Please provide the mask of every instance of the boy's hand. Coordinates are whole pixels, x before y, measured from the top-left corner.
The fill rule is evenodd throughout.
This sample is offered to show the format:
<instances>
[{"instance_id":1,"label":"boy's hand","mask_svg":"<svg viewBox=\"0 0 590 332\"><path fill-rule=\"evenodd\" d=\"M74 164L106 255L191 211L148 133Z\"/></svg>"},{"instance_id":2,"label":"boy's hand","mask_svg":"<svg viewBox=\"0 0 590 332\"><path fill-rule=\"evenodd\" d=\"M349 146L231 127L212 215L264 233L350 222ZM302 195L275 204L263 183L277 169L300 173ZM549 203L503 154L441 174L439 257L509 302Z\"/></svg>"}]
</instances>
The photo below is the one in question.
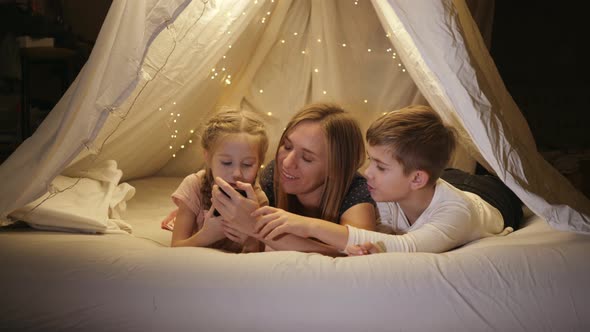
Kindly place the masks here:
<instances>
[{"instance_id":1,"label":"boy's hand","mask_svg":"<svg viewBox=\"0 0 590 332\"><path fill-rule=\"evenodd\" d=\"M350 245L346 247L345 252L350 256L356 256L373 254L386 252L386 247L382 241L375 242L377 243L368 242L358 245Z\"/></svg>"},{"instance_id":2,"label":"boy's hand","mask_svg":"<svg viewBox=\"0 0 590 332\"><path fill-rule=\"evenodd\" d=\"M258 209L252 213L252 217L259 217L254 227L254 230L260 238L264 238L268 240L273 240L278 236L287 233L293 234L303 238L309 237L309 226L307 221L299 216L280 209L268 206L266 206Z\"/></svg>"}]
</instances>

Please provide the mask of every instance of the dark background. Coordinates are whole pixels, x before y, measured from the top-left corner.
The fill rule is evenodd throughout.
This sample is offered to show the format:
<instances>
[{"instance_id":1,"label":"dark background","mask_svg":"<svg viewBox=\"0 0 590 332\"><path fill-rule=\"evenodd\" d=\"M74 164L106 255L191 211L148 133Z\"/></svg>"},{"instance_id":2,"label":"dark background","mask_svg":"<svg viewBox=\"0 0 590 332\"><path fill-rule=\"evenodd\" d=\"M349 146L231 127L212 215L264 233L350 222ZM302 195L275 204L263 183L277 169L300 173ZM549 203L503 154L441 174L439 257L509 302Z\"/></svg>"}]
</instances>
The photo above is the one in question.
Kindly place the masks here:
<instances>
[{"instance_id":1,"label":"dark background","mask_svg":"<svg viewBox=\"0 0 590 332\"><path fill-rule=\"evenodd\" d=\"M500 1L495 2L495 11L490 52L506 85L528 122L537 143L538 151L578 188L590 198L590 137L588 130L590 95L590 73L586 43L588 39L588 19L581 3L569 2L567 6L547 1ZM33 109L31 125L33 130L57 101L63 92L63 83L76 75L88 57L112 0L0 0L0 36L28 34L39 37L50 36L55 38L56 46L75 51L73 56L67 58L69 75L61 75L65 67L57 61L53 64L43 64L30 67L29 79L40 84L30 90ZM21 65L6 62L5 44L0 44L0 52L0 83L0 160L4 160L20 143L19 119L21 110L22 77L10 77L11 68Z\"/></svg>"}]
</instances>

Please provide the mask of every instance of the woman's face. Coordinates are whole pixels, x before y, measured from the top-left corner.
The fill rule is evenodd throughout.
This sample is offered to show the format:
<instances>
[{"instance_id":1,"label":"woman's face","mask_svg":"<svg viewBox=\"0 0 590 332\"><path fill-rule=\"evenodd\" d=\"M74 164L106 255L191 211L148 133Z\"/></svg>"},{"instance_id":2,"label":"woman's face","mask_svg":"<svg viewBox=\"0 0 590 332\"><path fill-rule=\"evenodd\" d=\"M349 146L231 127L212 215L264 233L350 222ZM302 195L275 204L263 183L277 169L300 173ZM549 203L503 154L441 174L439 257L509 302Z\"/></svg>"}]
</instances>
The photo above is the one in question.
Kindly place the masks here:
<instances>
[{"instance_id":1,"label":"woman's face","mask_svg":"<svg viewBox=\"0 0 590 332\"><path fill-rule=\"evenodd\" d=\"M254 183L260 166L259 154L258 146L260 138L244 133L238 134L230 134L222 139L215 148L212 155L208 155L209 159L208 162L214 177L220 177L234 187L236 187L236 182L239 181L249 183Z\"/></svg>"},{"instance_id":2,"label":"woman's face","mask_svg":"<svg viewBox=\"0 0 590 332\"><path fill-rule=\"evenodd\" d=\"M327 155L327 141L324 132L319 123L310 121L302 121L294 127L284 140L279 148L276 171L280 174L280 184L283 191L289 194L297 195L300 200L304 196L318 196L318 204L326 181Z\"/></svg>"}]
</instances>

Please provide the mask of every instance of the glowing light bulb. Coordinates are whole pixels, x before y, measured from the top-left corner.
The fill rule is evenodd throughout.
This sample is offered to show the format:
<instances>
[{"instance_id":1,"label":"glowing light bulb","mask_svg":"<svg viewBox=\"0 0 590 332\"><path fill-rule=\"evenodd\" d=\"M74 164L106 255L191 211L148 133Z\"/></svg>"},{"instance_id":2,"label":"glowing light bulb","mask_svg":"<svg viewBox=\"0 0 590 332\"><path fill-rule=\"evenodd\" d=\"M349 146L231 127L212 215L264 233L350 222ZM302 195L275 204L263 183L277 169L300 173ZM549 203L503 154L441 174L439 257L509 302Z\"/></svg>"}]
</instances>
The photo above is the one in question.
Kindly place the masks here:
<instances>
[{"instance_id":1,"label":"glowing light bulb","mask_svg":"<svg viewBox=\"0 0 590 332\"><path fill-rule=\"evenodd\" d=\"M172 157L175 158L176 156L176 154L173 154Z\"/></svg>"},{"instance_id":2,"label":"glowing light bulb","mask_svg":"<svg viewBox=\"0 0 590 332\"><path fill-rule=\"evenodd\" d=\"M372 48L371 50L369 47L368 52L372 52Z\"/></svg>"},{"instance_id":3,"label":"glowing light bulb","mask_svg":"<svg viewBox=\"0 0 590 332\"><path fill-rule=\"evenodd\" d=\"M343 42L342 47L346 47L347 45L348 44L344 43Z\"/></svg>"},{"instance_id":4,"label":"glowing light bulb","mask_svg":"<svg viewBox=\"0 0 590 332\"><path fill-rule=\"evenodd\" d=\"M304 50L300 52L303 54L306 54L306 51Z\"/></svg>"},{"instance_id":5,"label":"glowing light bulb","mask_svg":"<svg viewBox=\"0 0 590 332\"><path fill-rule=\"evenodd\" d=\"M184 149L185 146L183 145L181 145L181 149Z\"/></svg>"},{"instance_id":6,"label":"glowing light bulb","mask_svg":"<svg viewBox=\"0 0 590 332\"><path fill-rule=\"evenodd\" d=\"M406 72L406 69L402 69L402 72Z\"/></svg>"},{"instance_id":7,"label":"glowing light bulb","mask_svg":"<svg viewBox=\"0 0 590 332\"><path fill-rule=\"evenodd\" d=\"M294 32L293 35L296 36L298 35L298 32Z\"/></svg>"},{"instance_id":8,"label":"glowing light bulb","mask_svg":"<svg viewBox=\"0 0 590 332\"><path fill-rule=\"evenodd\" d=\"M175 130L175 133L178 133L178 130Z\"/></svg>"},{"instance_id":9,"label":"glowing light bulb","mask_svg":"<svg viewBox=\"0 0 590 332\"><path fill-rule=\"evenodd\" d=\"M172 121L175 123L178 121L175 119Z\"/></svg>"},{"instance_id":10,"label":"glowing light bulb","mask_svg":"<svg viewBox=\"0 0 590 332\"><path fill-rule=\"evenodd\" d=\"M327 93L326 89L325 91L324 89L323 94L326 95Z\"/></svg>"},{"instance_id":11,"label":"glowing light bulb","mask_svg":"<svg viewBox=\"0 0 590 332\"><path fill-rule=\"evenodd\" d=\"M169 149L173 149L173 146L169 146Z\"/></svg>"},{"instance_id":12,"label":"glowing light bulb","mask_svg":"<svg viewBox=\"0 0 590 332\"><path fill-rule=\"evenodd\" d=\"M283 40L279 41L284 44L285 42L284 38Z\"/></svg>"},{"instance_id":13,"label":"glowing light bulb","mask_svg":"<svg viewBox=\"0 0 590 332\"><path fill-rule=\"evenodd\" d=\"M227 85L230 85L231 83L230 79L226 79L225 82Z\"/></svg>"},{"instance_id":14,"label":"glowing light bulb","mask_svg":"<svg viewBox=\"0 0 590 332\"><path fill-rule=\"evenodd\" d=\"M175 115L173 114L175 113L170 113L171 116Z\"/></svg>"},{"instance_id":15,"label":"glowing light bulb","mask_svg":"<svg viewBox=\"0 0 590 332\"><path fill-rule=\"evenodd\" d=\"M317 69L316 67L314 70L315 73L318 73L319 71L318 67Z\"/></svg>"},{"instance_id":16,"label":"glowing light bulb","mask_svg":"<svg viewBox=\"0 0 590 332\"><path fill-rule=\"evenodd\" d=\"M366 99L365 98L364 103L368 103L368 100Z\"/></svg>"},{"instance_id":17,"label":"glowing light bulb","mask_svg":"<svg viewBox=\"0 0 590 332\"><path fill-rule=\"evenodd\" d=\"M190 131L191 134L195 132L194 131L192 128Z\"/></svg>"},{"instance_id":18,"label":"glowing light bulb","mask_svg":"<svg viewBox=\"0 0 590 332\"><path fill-rule=\"evenodd\" d=\"M262 88L261 90L260 88L259 93L263 93L264 92Z\"/></svg>"},{"instance_id":19,"label":"glowing light bulb","mask_svg":"<svg viewBox=\"0 0 590 332\"><path fill-rule=\"evenodd\" d=\"M272 112L267 112L268 117L269 116L272 116Z\"/></svg>"},{"instance_id":20,"label":"glowing light bulb","mask_svg":"<svg viewBox=\"0 0 590 332\"><path fill-rule=\"evenodd\" d=\"M188 144L192 144L192 140L187 141L190 143Z\"/></svg>"},{"instance_id":21,"label":"glowing light bulb","mask_svg":"<svg viewBox=\"0 0 590 332\"><path fill-rule=\"evenodd\" d=\"M319 37L317 40L318 43L321 43L321 39Z\"/></svg>"},{"instance_id":22,"label":"glowing light bulb","mask_svg":"<svg viewBox=\"0 0 590 332\"><path fill-rule=\"evenodd\" d=\"M159 107L159 111L162 111L162 107Z\"/></svg>"},{"instance_id":23,"label":"glowing light bulb","mask_svg":"<svg viewBox=\"0 0 590 332\"><path fill-rule=\"evenodd\" d=\"M177 117L180 117L180 113L177 113Z\"/></svg>"}]
</instances>

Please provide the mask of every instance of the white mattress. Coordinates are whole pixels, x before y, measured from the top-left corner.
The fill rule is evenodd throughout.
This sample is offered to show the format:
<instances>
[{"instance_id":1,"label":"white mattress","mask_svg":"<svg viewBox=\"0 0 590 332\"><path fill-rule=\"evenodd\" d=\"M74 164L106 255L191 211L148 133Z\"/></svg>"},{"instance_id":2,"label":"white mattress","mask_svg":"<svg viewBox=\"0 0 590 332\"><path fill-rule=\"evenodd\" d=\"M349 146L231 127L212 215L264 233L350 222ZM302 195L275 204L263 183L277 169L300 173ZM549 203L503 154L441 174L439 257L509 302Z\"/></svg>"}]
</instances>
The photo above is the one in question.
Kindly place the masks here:
<instances>
[{"instance_id":1,"label":"white mattress","mask_svg":"<svg viewBox=\"0 0 590 332\"><path fill-rule=\"evenodd\" d=\"M289 252L231 254L205 248L168 248L170 232L159 229L159 221L173 208L169 195L181 179L153 178L133 182L138 194L129 204L126 219L134 228L134 234L88 235L37 231L26 228L0 230L0 327L12 330L54 330L58 329L136 331L163 330L226 331L388 331L397 330L436 331L523 330L590 330L590 266L588 259L590 236L553 230L538 216L529 216L525 227L505 237L485 238L445 254L391 253L361 257L332 258L316 254Z\"/></svg>"}]
</instances>

